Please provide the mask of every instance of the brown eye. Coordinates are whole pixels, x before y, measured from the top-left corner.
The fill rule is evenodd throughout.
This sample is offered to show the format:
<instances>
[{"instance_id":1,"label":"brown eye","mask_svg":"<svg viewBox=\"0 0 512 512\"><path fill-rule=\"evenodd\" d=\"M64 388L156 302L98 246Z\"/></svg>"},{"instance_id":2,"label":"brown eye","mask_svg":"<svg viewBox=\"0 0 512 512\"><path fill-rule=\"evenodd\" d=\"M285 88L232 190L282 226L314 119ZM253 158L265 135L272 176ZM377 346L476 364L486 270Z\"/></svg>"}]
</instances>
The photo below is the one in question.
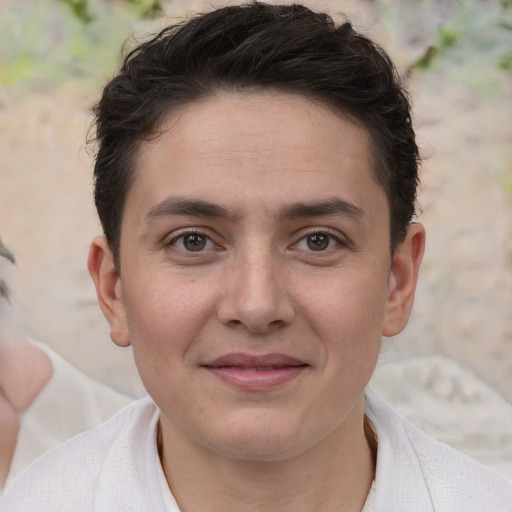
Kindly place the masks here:
<instances>
[{"instance_id":1,"label":"brown eye","mask_svg":"<svg viewBox=\"0 0 512 512\"><path fill-rule=\"evenodd\" d=\"M183 243L183 247L188 251L200 251L204 249L207 241L207 237L199 234L189 234L182 237Z\"/></svg>"},{"instance_id":2,"label":"brown eye","mask_svg":"<svg viewBox=\"0 0 512 512\"><path fill-rule=\"evenodd\" d=\"M307 237L307 244L308 248L314 251L322 251L328 248L330 243L330 236L324 233L315 233Z\"/></svg>"}]
</instances>

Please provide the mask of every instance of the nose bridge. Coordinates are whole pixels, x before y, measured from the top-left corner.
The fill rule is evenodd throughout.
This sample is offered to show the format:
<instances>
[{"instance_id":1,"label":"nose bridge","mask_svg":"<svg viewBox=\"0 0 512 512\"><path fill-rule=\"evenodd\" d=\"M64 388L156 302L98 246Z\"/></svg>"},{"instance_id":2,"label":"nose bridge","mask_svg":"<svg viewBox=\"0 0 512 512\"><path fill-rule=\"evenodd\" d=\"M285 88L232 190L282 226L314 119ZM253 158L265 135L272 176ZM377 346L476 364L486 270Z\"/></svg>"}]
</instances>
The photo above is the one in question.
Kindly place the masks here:
<instances>
[{"instance_id":1,"label":"nose bridge","mask_svg":"<svg viewBox=\"0 0 512 512\"><path fill-rule=\"evenodd\" d=\"M293 303L287 283L288 279L288 273L285 264L272 249L271 244L260 241L252 241L236 252L229 269L225 291L219 310L219 315L224 323L243 325L252 332L265 332L290 323L294 314Z\"/></svg>"}]
</instances>

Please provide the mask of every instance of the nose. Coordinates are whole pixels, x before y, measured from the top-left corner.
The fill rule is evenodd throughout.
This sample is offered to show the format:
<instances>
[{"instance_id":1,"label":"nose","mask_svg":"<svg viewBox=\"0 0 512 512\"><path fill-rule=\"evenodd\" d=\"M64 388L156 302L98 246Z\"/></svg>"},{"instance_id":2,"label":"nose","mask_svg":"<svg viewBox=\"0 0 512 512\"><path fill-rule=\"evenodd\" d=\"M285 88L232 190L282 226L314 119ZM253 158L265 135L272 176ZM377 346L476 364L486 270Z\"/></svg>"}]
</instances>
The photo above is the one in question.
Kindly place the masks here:
<instances>
[{"instance_id":1,"label":"nose","mask_svg":"<svg viewBox=\"0 0 512 512\"><path fill-rule=\"evenodd\" d=\"M232 327L243 328L252 333L267 334L292 323L295 316L295 309L292 297L290 270L268 251L259 251L249 255L239 257L226 269L222 297L219 304L218 313L219 320L224 324Z\"/></svg>"}]
</instances>

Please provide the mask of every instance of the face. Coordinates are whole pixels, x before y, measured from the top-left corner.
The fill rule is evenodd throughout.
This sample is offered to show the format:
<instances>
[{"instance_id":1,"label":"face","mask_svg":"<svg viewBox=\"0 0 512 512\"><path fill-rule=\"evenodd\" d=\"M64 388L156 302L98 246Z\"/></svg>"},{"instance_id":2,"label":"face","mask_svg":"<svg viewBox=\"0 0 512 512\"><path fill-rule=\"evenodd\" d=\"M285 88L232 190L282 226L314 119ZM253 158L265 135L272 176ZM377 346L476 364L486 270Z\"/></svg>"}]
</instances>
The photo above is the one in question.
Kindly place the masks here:
<instances>
[{"instance_id":1,"label":"face","mask_svg":"<svg viewBox=\"0 0 512 512\"><path fill-rule=\"evenodd\" d=\"M373 177L368 140L362 129L310 100L288 94L227 94L188 105L168 116L160 136L140 148L136 177L126 201L120 247L121 275L116 274L105 241L97 238L91 249L89 267L97 286L101 305L111 325L111 336L118 345L132 344L137 365L145 386L161 410L164 439L178 434L192 443L231 457L270 460L294 456L333 436L350 436L350 429L362 429L362 393L374 369L382 335L395 335L407 323L422 246L422 230L417 228L391 258L389 246L389 213L385 194Z\"/></svg>"}]
</instances>

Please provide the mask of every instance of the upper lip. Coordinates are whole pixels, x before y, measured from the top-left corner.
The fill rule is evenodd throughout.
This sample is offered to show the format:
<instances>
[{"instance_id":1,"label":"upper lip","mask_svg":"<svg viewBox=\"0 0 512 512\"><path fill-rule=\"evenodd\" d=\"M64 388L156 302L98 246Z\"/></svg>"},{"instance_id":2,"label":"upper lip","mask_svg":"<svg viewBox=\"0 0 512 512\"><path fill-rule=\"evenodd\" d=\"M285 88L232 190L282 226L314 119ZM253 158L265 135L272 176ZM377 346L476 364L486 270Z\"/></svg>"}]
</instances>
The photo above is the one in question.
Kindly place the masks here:
<instances>
[{"instance_id":1,"label":"upper lip","mask_svg":"<svg viewBox=\"0 0 512 512\"><path fill-rule=\"evenodd\" d=\"M203 366L217 368L227 367L248 368L265 368L272 367L307 366L307 363L294 357L288 355L276 353L270 353L262 355L255 355L243 353L230 353L221 356L203 365Z\"/></svg>"}]
</instances>

